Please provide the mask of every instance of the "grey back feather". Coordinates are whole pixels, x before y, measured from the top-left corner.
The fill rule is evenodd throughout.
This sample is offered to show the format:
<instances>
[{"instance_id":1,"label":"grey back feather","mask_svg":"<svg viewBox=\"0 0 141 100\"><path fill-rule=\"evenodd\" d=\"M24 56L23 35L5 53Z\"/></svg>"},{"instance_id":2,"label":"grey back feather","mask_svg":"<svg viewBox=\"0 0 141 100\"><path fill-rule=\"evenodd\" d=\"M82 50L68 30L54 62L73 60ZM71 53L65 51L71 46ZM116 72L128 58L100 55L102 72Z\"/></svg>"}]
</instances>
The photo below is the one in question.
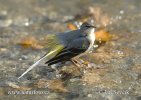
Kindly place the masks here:
<instances>
[{"instance_id":1,"label":"grey back feather","mask_svg":"<svg viewBox=\"0 0 141 100\"><path fill-rule=\"evenodd\" d=\"M79 38L83 36L82 32L79 28L78 30L76 30L68 32L60 33L56 35L61 44L65 45L66 46L71 42L74 40Z\"/></svg>"},{"instance_id":2,"label":"grey back feather","mask_svg":"<svg viewBox=\"0 0 141 100\"><path fill-rule=\"evenodd\" d=\"M69 43L68 48L72 48L81 49L88 49L90 44L90 43L86 37L83 37L76 39Z\"/></svg>"}]
</instances>

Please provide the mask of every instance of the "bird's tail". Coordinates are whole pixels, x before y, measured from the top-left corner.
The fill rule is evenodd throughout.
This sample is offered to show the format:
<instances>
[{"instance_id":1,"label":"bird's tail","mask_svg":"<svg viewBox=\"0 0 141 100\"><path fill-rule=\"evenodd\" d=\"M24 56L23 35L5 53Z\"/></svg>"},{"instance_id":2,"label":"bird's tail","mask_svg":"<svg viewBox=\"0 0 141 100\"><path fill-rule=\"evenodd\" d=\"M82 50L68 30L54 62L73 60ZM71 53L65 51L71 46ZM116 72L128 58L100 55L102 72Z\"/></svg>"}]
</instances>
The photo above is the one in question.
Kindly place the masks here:
<instances>
[{"instance_id":1,"label":"bird's tail","mask_svg":"<svg viewBox=\"0 0 141 100\"><path fill-rule=\"evenodd\" d=\"M50 52L46 54L38 60L25 71L18 79L22 78L22 77L34 68L39 64L45 59L49 57L49 56L53 56L57 54L59 51L63 49L63 46L61 45L59 46L58 46L52 50Z\"/></svg>"}]
</instances>

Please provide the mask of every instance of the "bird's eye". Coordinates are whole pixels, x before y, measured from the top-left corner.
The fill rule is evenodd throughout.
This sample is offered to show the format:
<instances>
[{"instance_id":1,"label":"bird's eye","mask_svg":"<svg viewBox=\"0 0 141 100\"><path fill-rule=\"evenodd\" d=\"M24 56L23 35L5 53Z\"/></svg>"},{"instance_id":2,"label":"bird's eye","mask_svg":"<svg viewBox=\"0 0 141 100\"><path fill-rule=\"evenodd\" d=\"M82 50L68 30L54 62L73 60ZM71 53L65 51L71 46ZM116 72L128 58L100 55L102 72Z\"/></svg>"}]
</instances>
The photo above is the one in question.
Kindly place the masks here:
<instances>
[{"instance_id":1,"label":"bird's eye","mask_svg":"<svg viewBox=\"0 0 141 100\"><path fill-rule=\"evenodd\" d=\"M92 26L86 25L87 28L90 28Z\"/></svg>"}]
</instances>

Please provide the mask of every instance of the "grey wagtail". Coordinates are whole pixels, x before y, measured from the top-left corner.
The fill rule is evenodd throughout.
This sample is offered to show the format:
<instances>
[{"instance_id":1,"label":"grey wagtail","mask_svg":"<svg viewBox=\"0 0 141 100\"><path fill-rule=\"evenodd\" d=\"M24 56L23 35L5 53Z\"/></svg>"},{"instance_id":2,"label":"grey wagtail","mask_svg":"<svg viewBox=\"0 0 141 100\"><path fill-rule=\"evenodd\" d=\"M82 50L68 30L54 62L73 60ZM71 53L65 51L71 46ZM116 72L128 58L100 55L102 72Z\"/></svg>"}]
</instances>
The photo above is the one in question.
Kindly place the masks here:
<instances>
[{"instance_id":1,"label":"grey wagtail","mask_svg":"<svg viewBox=\"0 0 141 100\"><path fill-rule=\"evenodd\" d=\"M84 54L90 51L93 47L95 39L95 35L94 32L96 27L90 24L90 23L85 22L79 27L81 28L73 31L61 33L53 35L51 41L46 45L49 45L51 48L45 55L38 60L25 71L18 79L22 78L24 75L35 67L46 59L45 65L46 63L49 66L63 61L70 61L74 62L75 59L73 58L77 58L79 57L83 54Z\"/></svg>"}]
</instances>

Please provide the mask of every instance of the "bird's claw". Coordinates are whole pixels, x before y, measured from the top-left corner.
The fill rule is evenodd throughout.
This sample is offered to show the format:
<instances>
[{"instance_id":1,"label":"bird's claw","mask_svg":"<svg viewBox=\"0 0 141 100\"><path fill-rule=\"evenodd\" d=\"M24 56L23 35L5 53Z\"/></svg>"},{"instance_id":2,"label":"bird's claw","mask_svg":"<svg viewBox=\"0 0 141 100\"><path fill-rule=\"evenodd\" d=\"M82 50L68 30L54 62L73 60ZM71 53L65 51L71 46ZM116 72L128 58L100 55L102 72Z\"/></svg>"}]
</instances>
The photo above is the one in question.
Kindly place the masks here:
<instances>
[{"instance_id":1,"label":"bird's claw","mask_svg":"<svg viewBox=\"0 0 141 100\"><path fill-rule=\"evenodd\" d=\"M81 67L89 68L91 66L90 63L81 59L77 60L79 59L72 59L72 61L76 66L80 68Z\"/></svg>"}]
</instances>

